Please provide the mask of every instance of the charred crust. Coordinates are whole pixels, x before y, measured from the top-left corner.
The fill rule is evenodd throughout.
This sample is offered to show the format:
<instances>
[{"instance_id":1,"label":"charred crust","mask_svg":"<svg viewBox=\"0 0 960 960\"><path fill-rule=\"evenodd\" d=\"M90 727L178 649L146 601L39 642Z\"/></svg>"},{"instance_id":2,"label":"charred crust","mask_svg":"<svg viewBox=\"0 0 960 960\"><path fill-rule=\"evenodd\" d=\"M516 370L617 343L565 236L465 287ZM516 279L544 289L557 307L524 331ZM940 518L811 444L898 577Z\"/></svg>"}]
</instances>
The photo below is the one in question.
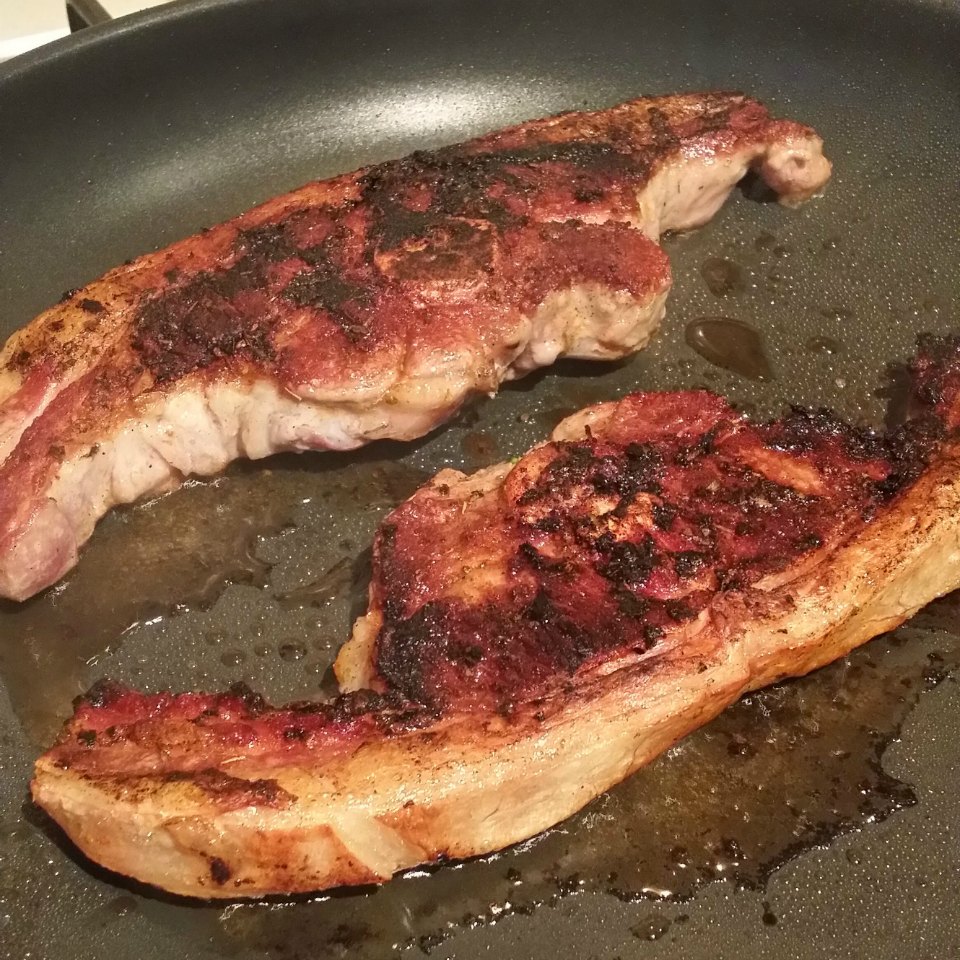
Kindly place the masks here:
<instances>
[{"instance_id":1,"label":"charred crust","mask_svg":"<svg viewBox=\"0 0 960 960\"><path fill-rule=\"evenodd\" d=\"M544 622L551 616L553 609L549 595L541 586L538 590L533 600L528 607L526 612L528 617L532 620L539 622Z\"/></svg>"},{"instance_id":2,"label":"charred crust","mask_svg":"<svg viewBox=\"0 0 960 960\"><path fill-rule=\"evenodd\" d=\"M445 655L448 635L444 628L445 610L441 603L427 603L411 616L404 619L385 605L385 623L378 640L377 661L378 672L396 690L415 703L436 705L436 693L429 688L427 673L430 667Z\"/></svg>"},{"instance_id":3,"label":"charred crust","mask_svg":"<svg viewBox=\"0 0 960 960\"><path fill-rule=\"evenodd\" d=\"M85 693L75 698L73 704L75 710L87 706L97 709L103 709L108 707L127 693L127 688L109 678L101 678L94 683Z\"/></svg>"},{"instance_id":4,"label":"charred crust","mask_svg":"<svg viewBox=\"0 0 960 960\"><path fill-rule=\"evenodd\" d=\"M678 513L677 509L674 505L665 502L655 503L652 507L652 516L655 526L659 529L665 531L671 527Z\"/></svg>"},{"instance_id":5,"label":"charred crust","mask_svg":"<svg viewBox=\"0 0 960 960\"><path fill-rule=\"evenodd\" d=\"M455 663L461 664L468 668L476 667L484 658L484 652L482 648L476 644L462 643L452 643L449 648L449 655L451 660Z\"/></svg>"},{"instance_id":6,"label":"charred crust","mask_svg":"<svg viewBox=\"0 0 960 960\"><path fill-rule=\"evenodd\" d=\"M214 768L195 771L170 771L160 775L163 782L170 784L189 783L195 786L224 809L235 809L246 806L282 808L290 805L296 798L283 788L273 779L258 779L248 780L231 776Z\"/></svg>"},{"instance_id":7,"label":"charred crust","mask_svg":"<svg viewBox=\"0 0 960 960\"><path fill-rule=\"evenodd\" d=\"M886 454L885 438L872 429L852 426L827 408L811 409L792 405L788 415L772 426L772 434L766 443L772 448L793 454L804 454L821 447L826 440L833 438L840 444L845 455L853 459L862 461L881 458Z\"/></svg>"},{"instance_id":8,"label":"charred crust","mask_svg":"<svg viewBox=\"0 0 960 960\"><path fill-rule=\"evenodd\" d=\"M722 592L742 590L746 585L747 581L742 571L734 569L723 569L717 571L716 576L718 588Z\"/></svg>"},{"instance_id":9,"label":"charred crust","mask_svg":"<svg viewBox=\"0 0 960 960\"><path fill-rule=\"evenodd\" d=\"M643 628L643 632L644 638L648 646L653 646L664 636L665 632L664 628L656 624L646 623Z\"/></svg>"},{"instance_id":10,"label":"charred crust","mask_svg":"<svg viewBox=\"0 0 960 960\"><path fill-rule=\"evenodd\" d=\"M691 619L696 616L696 611L686 601L680 600L670 600L665 602L665 610L668 617L672 620L679 622L683 622Z\"/></svg>"},{"instance_id":11,"label":"charred crust","mask_svg":"<svg viewBox=\"0 0 960 960\"><path fill-rule=\"evenodd\" d=\"M541 518L533 523L532 527L540 532L549 533L553 533L562 529L563 525L563 521L554 511L546 516Z\"/></svg>"},{"instance_id":12,"label":"charred crust","mask_svg":"<svg viewBox=\"0 0 960 960\"><path fill-rule=\"evenodd\" d=\"M297 247L290 234L285 223L268 223L259 226L239 231L235 243L238 249L245 255L255 260L259 259L268 262L280 262L298 254Z\"/></svg>"},{"instance_id":13,"label":"charred crust","mask_svg":"<svg viewBox=\"0 0 960 960\"><path fill-rule=\"evenodd\" d=\"M211 857L209 863L210 875L213 882L219 886L222 886L230 880L232 876L232 870L220 857Z\"/></svg>"},{"instance_id":14,"label":"charred crust","mask_svg":"<svg viewBox=\"0 0 960 960\"><path fill-rule=\"evenodd\" d=\"M262 695L254 691L245 683L241 681L235 683L230 686L229 691L232 696L238 698L242 703L248 714L255 717L267 711L269 706Z\"/></svg>"},{"instance_id":15,"label":"charred crust","mask_svg":"<svg viewBox=\"0 0 960 960\"><path fill-rule=\"evenodd\" d=\"M31 352L25 348L21 348L14 353L10 358L8 362L10 367L18 372L23 372L29 367L32 356Z\"/></svg>"},{"instance_id":16,"label":"charred crust","mask_svg":"<svg viewBox=\"0 0 960 960\"><path fill-rule=\"evenodd\" d=\"M808 533L798 538L795 542L795 546L798 551L803 552L819 548L823 545L823 539L819 534L813 533Z\"/></svg>"},{"instance_id":17,"label":"charred crust","mask_svg":"<svg viewBox=\"0 0 960 960\"><path fill-rule=\"evenodd\" d=\"M956 407L960 398L960 334L941 337L923 333L918 338L917 354L910 366L915 398L922 404L935 410L941 419L951 412L955 419L958 412L941 409L947 406Z\"/></svg>"},{"instance_id":18,"label":"charred crust","mask_svg":"<svg viewBox=\"0 0 960 960\"><path fill-rule=\"evenodd\" d=\"M670 148L679 144L679 139L674 131L666 113L657 107L652 107L648 113L648 118L656 144L662 148Z\"/></svg>"},{"instance_id":19,"label":"charred crust","mask_svg":"<svg viewBox=\"0 0 960 960\"><path fill-rule=\"evenodd\" d=\"M629 541L615 541L608 532L596 539L595 546L603 559L598 570L608 579L618 584L643 584L656 565L656 556L652 537L648 534L640 541L636 543Z\"/></svg>"},{"instance_id":20,"label":"charred crust","mask_svg":"<svg viewBox=\"0 0 960 960\"><path fill-rule=\"evenodd\" d=\"M601 187L587 183L575 183L572 190L573 198L577 203L586 204L594 203L604 198L605 192Z\"/></svg>"},{"instance_id":21,"label":"charred crust","mask_svg":"<svg viewBox=\"0 0 960 960\"><path fill-rule=\"evenodd\" d=\"M78 307L85 312L96 315L102 314L106 309L100 301L89 298L83 298L78 302Z\"/></svg>"},{"instance_id":22,"label":"charred crust","mask_svg":"<svg viewBox=\"0 0 960 960\"><path fill-rule=\"evenodd\" d=\"M143 302L137 310L132 326L131 343L145 366L160 383L172 381L224 359L243 357L265 364L273 360L275 353L262 306L244 302L241 295L256 286L261 280L260 273L249 263L241 262L226 270L202 273L183 284L163 290Z\"/></svg>"},{"instance_id":23,"label":"charred crust","mask_svg":"<svg viewBox=\"0 0 960 960\"><path fill-rule=\"evenodd\" d=\"M553 560L543 555L533 545L528 542L523 542L519 545L517 553L520 559L538 572L543 572L562 569L564 565L561 561Z\"/></svg>"},{"instance_id":24,"label":"charred crust","mask_svg":"<svg viewBox=\"0 0 960 960\"><path fill-rule=\"evenodd\" d=\"M648 612L650 605L649 600L643 597L639 597L627 589L621 588L614 589L613 595L617 605L618 610L629 617L637 619L644 617Z\"/></svg>"},{"instance_id":25,"label":"charred crust","mask_svg":"<svg viewBox=\"0 0 960 960\"><path fill-rule=\"evenodd\" d=\"M675 571L679 577L685 579L696 575L706 564L708 559L706 555L697 551L690 550L686 551L681 551L673 555L673 562Z\"/></svg>"},{"instance_id":26,"label":"charred crust","mask_svg":"<svg viewBox=\"0 0 960 960\"><path fill-rule=\"evenodd\" d=\"M306 306L326 312L337 325L351 343L357 343L369 335L369 322L363 313L370 303L370 292L366 287L348 280L343 276L342 270L329 261L320 261L311 269L300 273L293 277L281 294L284 298L298 306Z\"/></svg>"}]
</instances>

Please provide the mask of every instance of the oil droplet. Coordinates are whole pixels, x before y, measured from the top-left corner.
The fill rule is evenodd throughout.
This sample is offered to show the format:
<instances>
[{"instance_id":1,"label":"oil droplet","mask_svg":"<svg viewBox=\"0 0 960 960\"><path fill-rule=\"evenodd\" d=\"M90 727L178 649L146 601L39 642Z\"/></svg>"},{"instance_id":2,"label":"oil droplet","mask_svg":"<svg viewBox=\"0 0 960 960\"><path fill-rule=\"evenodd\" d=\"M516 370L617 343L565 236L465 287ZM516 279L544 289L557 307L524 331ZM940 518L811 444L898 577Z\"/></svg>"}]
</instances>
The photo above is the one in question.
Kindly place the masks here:
<instances>
[{"instance_id":1,"label":"oil droplet","mask_svg":"<svg viewBox=\"0 0 960 960\"><path fill-rule=\"evenodd\" d=\"M237 666L241 664L245 661L246 657L245 653L240 650L231 650L223 653L220 658L221 663L227 666Z\"/></svg>"},{"instance_id":2,"label":"oil droplet","mask_svg":"<svg viewBox=\"0 0 960 960\"><path fill-rule=\"evenodd\" d=\"M775 235L767 231L763 231L753 240L753 245L756 250L761 251L769 249L776 244L777 240Z\"/></svg>"},{"instance_id":3,"label":"oil droplet","mask_svg":"<svg viewBox=\"0 0 960 960\"><path fill-rule=\"evenodd\" d=\"M722 297L739 294L746 289L746 282L743 269L737 264L725 258L712 257L705 260L701 267L701 274L709 290L716 296Z\"/></svg>"},{"instance_id":4,"label":"oil droplet","mask_svg":"<svg viewBox=\"0 0 960 960\"><path fill-rule=\"evenodd\" d=\"M281 659L287 662L294 662L303 659L306 655L306 648L300 643L289 642L283 644L278 648L278 652Z\"/></svg>"},{"instance_id":5,"label":"oil droplet","mask_svg":"<svg viewBox=\"0 0 960 960\"><path fill-rule=\"evenodd\" d=\"M254 651L255 655L259 657L263 657L268 654L270 649L267 644L260 643L254 647Z\"/></svg>"},{"instance_id":6,"label":"oil droplet","mask_svg":"<svg viewBox=\"0 0 960 960\"><path fill-rule=\"evenodd\" d=\"M819 311L820 315L827 319L835 321L847 321L853 318L853 311L844 307L836 307L833 306L824 308Z\"/></svg>"},{"instance_id":7,"label":"oil droplet","mask_svg":"<svg viewBox=\"0 0 960 960\"><path fill-rule=\"evenodd\" d=\"M762 905L763 910L762 919L763 923L768 926L775 926L778 922L778 918L772 911L769 902L763 900Z\"/></svg>"},{"instance_id":8,"label":"oil droplet","mask_svg":"<svg viewBox=\"0 0 960 960\"><path fill-rule=\"evenodd\" d=\"M546 431L552 431L562 420L576 412L578 409L571 406L561 406L539 411L534 414L534 418Z\"/></svg>"},{"instance_id":9,"label":"oil droplet","mask_svg":"<svg viewBox=\"0 0 960 960\"><path fill-rule=\"evenodd\" d=\"M821 245L824 250L832 250L837 249L840 245L840 238L837 236L829 236L823 240Z\"/></svg>"},{"instance_id":10,"label":"oil droplet","mask_svg":"<svg viewBox=\"0 0 960 960\"><path fill-rule=\"evenodd\" d=\"M651 915L630 928L632 935L637 938L650 941L654 941L658 940L668 932L671 926L671 921L667 918L660 915Z\"/></svg>"},{"instance_id":11,"label":"oil droplet","mask_svg":"<svg viewBox=\"0 0 960 960\"><path fill-rule=\"evenodd\" d=\"M328 604L352 585L354 578L353 562L350 557L343 557L327 570L316 580L288 591L278 593L273 596L284 609L308 606L318 606Z\"/></svg>"},{"instance_id":12,"label":"oil droplet","mask_svg":"<svg viewBox=\"0 0 960 960\"><path fill-rule=\"evenodd\" d=\"M699 319L688 324L685 333L686 343L705 359L717 366L753 380L764 381L772 378L772 369L764 351L763 341L758 331L744 322L726 317L709 317Z\"/></svg>"},{"instance_id":13,"label":"oil droplet","mask_svg":"<svg viewBox=\"0 0 960 960\"><path fill-rule=\"evenodd\" d=\"M816 336L807 340L805 344L806 349L813 353L820 354L834 355L842 352L842 344L834 338L827 336Z\"/></svg>"},{"instance_id":14,"label":"oil droplet","mask_svg":"<svg viewBox=\"0 0 960 960\"><path fill-rule=\"evenodd\" d=\"M461 448L468 461L474 466L487 466L499 457L497 440L492 434L486 431L470 431L461 441Z\"/></svg>"},{"instance_id":15,"label":"oil droplet","mask_svg":"<svg viewBox=\"0 0 960 960\"><path fill-rule=\"evenodd\" d=\"M138 911L138 904L136 899L130 895L121 895L108 903L107 908L113 913L118 916L124 916Z\"/></svg>"}]
</instances>

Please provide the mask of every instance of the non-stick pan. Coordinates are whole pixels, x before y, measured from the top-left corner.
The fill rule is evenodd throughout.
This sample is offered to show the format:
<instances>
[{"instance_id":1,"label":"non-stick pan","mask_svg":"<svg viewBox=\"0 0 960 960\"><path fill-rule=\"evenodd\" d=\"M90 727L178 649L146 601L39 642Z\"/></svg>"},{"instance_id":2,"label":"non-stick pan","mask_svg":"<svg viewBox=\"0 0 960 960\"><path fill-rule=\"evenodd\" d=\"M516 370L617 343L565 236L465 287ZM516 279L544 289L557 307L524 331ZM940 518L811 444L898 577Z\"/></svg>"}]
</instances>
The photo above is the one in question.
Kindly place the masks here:
<instances>
[{"instance_id":1,"label":"non-stick pan","mask_svg":"<svg viewBox=\"0 0 960 960\"><path fill-rule=\"evenodd\" d=\"M218 687L242 679L276 699L321 695L329 686L327 665L363 601L372 532L383 513L441 465L474 468L521 452L571 409L633 389L708 385L763 416L790 402L832 406L847 416L879 423L902 407L902 364L919 331L958 328L960 241L960 5L945 2L705 0L237 0L183 3L86 31L0 69L0 332L7 335L61 295L113 266L310 179L561 109L602 106L643 93L722 87L743 89L822 131L836 171L827 195L795 213L744 191L703 231L666 241L676 279L665 327L648 350L621 365L562 364L469 408L456 422L417 444L376 446L356 454L274 458L108 518L65 583L24 604L0 606L0 955L15 958L383 957L403 953L458 957L917 958L957 956L960 949L960 692L950 678L960 659L958 603L947 598L903 628L814 676L753 696L567 823L532 843L489 859L417 872L376 889L257 904L212 905L177 900L107 875L83 859L26 799L31 760L52 739L74 696L104 674L148 688ZM722 315L757 329L773 375L760 381L708 362L686 343L691 324Z\"/></svg>"}]
</instances>

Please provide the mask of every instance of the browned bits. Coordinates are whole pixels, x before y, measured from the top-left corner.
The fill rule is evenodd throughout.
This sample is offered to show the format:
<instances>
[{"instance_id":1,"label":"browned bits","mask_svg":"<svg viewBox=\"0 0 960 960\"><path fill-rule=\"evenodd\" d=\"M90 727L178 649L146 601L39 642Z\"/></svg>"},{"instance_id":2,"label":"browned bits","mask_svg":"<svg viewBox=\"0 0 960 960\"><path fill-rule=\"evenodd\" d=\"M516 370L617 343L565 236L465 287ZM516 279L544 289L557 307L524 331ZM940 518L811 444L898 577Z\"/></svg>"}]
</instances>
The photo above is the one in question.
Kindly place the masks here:
<instances>
[{"instance_id":1,"label":"browned bits","mask_svg":"<svg viewBox=\"0 0 960 960\"><path fill-rule=\"evenodd\" d=\"M135 317L132 344L159 382L174 380L218 361L240 355L265 363L275 357L261 295L243 296L252 286L252 279L242 267L225 271L201 274L183 286L165 290L142 304Z\"/></svg>"},{"instance_id":2,"label":"browned bits","mask_svg":"<svg viewBox=\"0 0 960 960\"><path fill-rule=\"evenodd\" d=\"M214 883L221 886L227 882L232 876L232 872L228 865L219 857L212 857L210 860L210 876Z\"/></svg>"}]
</instances>

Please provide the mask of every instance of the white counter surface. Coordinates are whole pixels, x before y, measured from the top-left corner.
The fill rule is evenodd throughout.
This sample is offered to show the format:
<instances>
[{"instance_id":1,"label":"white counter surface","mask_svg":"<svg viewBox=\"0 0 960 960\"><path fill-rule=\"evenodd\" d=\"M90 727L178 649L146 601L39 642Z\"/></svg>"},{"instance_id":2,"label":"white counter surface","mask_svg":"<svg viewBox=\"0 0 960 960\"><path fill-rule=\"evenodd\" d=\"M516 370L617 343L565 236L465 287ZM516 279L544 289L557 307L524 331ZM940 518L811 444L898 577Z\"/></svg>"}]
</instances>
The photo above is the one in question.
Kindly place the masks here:
<instances>
[{"instance_id":1,"label":"white counter surface","mask_svg":"<svg viewBox=\"0 0 960 960\"><path fill-rule=\"evenodd\" d=\"M68 34L69 30L65 0L0 0L0 60L7 59ZM101 5L115 18L151 7L159 6L168 0L100 0Z\"/></svg>"}]
</instances>

